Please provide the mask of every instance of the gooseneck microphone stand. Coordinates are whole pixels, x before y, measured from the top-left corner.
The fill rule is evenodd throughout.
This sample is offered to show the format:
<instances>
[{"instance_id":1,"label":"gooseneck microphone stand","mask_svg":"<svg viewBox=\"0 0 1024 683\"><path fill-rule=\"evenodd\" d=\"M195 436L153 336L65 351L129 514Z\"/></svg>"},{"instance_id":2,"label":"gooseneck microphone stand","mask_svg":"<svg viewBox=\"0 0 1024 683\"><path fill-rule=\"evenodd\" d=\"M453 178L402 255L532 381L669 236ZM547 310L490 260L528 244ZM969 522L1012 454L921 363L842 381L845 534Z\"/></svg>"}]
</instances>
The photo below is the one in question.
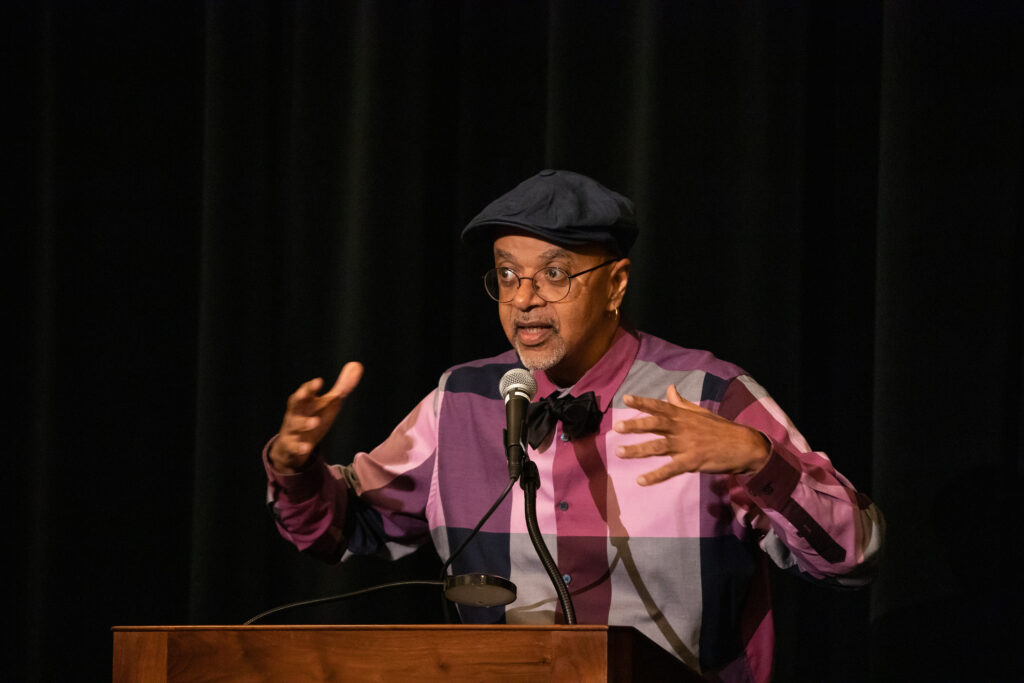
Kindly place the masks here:
<instances>
[{"instance_id":1,"label":"gooseneck microphone stand","mask_svg":"<svg viewBox=\"0 0 1024 683\"><path fill-rule=\"evenodd\" d=\"M511 487L518 478L524 493L524 503L525 519L531 541L555 589L567 624L576 624L576 617L570 594L547 548L539 529L536 513L536 496L540 483L537 467L528 457L527 450L529 423L528 416L530 403L538 388L537 382L530 372L523 368L513 368L504 374L499 384L499 393L505 401L506 425L503 435Z\"/></svg>"},{"instance_id":2,"label":"gooseneck microphone stand","mask_svg":"<svg viewBox=\"0 0 1024 683\"><path fill-rule=\"evenodd\" d=\"M522 472L520 478L520 485L525 494L524 499L525 518L530 539L556 591L567 624L572 625L577 623L571 596L567 587L561 576L557 566L553 560L540 532L537 520L536 509L536 497L540 482L538 471L534 462L527 457L524 449Z\"/></svg>"}]
</instances>

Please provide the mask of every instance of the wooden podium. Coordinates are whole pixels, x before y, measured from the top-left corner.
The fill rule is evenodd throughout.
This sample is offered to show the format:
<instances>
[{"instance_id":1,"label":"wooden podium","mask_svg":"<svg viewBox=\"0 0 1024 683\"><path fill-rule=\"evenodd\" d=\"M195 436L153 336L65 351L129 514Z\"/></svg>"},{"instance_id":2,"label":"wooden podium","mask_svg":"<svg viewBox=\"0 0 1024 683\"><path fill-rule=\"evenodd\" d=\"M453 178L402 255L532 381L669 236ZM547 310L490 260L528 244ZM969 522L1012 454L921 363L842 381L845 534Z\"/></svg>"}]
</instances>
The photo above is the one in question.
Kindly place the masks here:
<instances>
[{"instance_id":1,"label":"wooden podium","mask_svg":"<svg viewBox=\"0 0 1024 683\"><path fill-rule=\"evenodd\" d=\"M206 681L512 681L576 683L594 681L699 681L697 674L632 628L600 626L553 626L477 625L455 626L161 626L113 628L113 683Z\"/></svg>"}]
</instances>

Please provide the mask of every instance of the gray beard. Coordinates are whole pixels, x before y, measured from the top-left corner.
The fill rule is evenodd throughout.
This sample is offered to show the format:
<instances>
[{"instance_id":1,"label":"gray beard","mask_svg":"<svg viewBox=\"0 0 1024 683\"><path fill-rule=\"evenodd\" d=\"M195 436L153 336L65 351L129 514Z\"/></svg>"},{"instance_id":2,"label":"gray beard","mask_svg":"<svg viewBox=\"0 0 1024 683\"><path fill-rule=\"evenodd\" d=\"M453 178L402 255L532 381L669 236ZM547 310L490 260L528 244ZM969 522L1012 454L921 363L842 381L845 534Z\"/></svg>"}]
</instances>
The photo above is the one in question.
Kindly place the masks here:
<instances>
[{"instance_id":1,"label":"gray beard","mask_svg":"<svg viewBox=\"0 0 1024 683\"><path fill-rule=\"evenodd\" d=\"M556 335L550 342L550 348L543 351L535 349L526 349L530 357L524 357L523 351L519 343L515 342L514 347L521 361L526 368L532 371L545 371L559 364L565 357L567 350L564 340L560 337Z\"/></svg>"},{"instance_id":2,"label":"gray beard","mask_svg":"<svg viewBox=\"0 0 1024 683\"><path fill-rule=\"evenodd\" d=\"M565 357L566 348L565 343L562 338L556 336L552 341L551 348L541 351L534 349L526 349L527 357L523 357L523 350L517 341L514 345L524 368L529 371L550 370L559 364Z\"/></svg>"}]
</instances>

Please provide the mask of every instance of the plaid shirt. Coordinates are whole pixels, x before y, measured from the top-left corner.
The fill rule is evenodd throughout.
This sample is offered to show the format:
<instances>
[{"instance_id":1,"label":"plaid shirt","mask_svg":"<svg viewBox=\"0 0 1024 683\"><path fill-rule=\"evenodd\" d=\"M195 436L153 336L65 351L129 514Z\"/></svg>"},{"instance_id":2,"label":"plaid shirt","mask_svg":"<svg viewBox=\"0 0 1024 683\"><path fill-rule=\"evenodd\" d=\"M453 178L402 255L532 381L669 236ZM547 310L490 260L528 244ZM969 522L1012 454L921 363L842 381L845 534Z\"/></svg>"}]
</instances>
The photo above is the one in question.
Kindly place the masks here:
<instances>
[{"instance_id":1,"label":"plaid shirt","mask_svg":"<svg viewBox=\"0 0 1024 683\"><path fill-rule=\"evenodd\" d=\"M850 586L868 583L881 542L883 523L877 508L834 469L825 454L813 451L776 403L744 371L705 352L677 347L653 336L619 330L609 351L572 387L575 395L594 390L603 414L599 433L572 441L564 437L560 424L540 448L527 451L540 473L537 509L540 530L572 594L578 622L633 626L694 669L723 680L769 680L774 642L766 560L812 579ZM508 473L501 434L505 421L504 404L497 388L502 374L520 364L514 350L495 357L462 365L445 372L438 385L375 451L357 454L351 467L329 466L318 460L299 475L280 475L267 464L268 500L282 535L302 550L336 562L346 549L352 553L407 552L430 539L443 560L457 547L507 485ZM616 433L614 422L644 415L622 403L625 394L662 398L670 383L687 399L725 418L758 429L772 443L769 461L757 475L684 474L650 487L639 487L636 476L657 467L656 459L621 459L613 455L617 446L647 441L652 435ZM453 573L483 572L506 577L517 585L518 599L509 606L491 608L459 608L466 623L549 624L562 618L555 593L527 535L521 490L517 486L454 563ZM536 372L539 398L557 390L543 372Z\"/></svg>"}]
</instances>

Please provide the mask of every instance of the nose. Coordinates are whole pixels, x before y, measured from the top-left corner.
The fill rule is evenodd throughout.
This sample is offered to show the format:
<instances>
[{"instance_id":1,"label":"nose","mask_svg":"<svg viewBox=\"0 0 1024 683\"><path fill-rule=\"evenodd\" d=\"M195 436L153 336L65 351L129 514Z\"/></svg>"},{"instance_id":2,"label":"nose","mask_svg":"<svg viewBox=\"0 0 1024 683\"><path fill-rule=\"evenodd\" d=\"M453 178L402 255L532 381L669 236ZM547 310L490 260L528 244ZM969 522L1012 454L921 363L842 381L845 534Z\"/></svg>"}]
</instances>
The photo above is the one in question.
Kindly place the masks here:
<instances>
[{"instance_id":1,"label":"nose","mask_svg":"<svg viewBox=\"0 0 1024 683\"><path fill-rule=\"evenodd\" d=\"M513 306L521 310L527 310L533 307L544 305L546 302L538 294L533 278L520 277L520 281L519 286L511 302Z\"/></svg>"}]
</instances>

